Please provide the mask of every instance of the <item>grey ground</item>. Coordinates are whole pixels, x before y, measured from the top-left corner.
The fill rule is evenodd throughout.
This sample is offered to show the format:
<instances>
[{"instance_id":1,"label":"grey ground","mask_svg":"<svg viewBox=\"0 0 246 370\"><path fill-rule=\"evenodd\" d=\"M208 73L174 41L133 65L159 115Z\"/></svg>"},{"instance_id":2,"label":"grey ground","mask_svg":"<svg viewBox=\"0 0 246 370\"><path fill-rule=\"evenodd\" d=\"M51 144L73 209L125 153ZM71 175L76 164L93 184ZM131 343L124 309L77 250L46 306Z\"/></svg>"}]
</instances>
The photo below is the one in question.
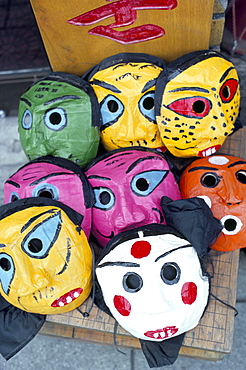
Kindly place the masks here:
<instances>
[{"instance_id":1,"label":"grey ground","mask_svg":"<svg viewBox=\"0 0 246 370\"><path fill-rule=\"evenodd\" d=\"M67 369L74 370L89 370L93 369L100 370L145 370L149 369L145 358L140 350L124 350L125 354L121 354L113 347L86 343L72 340L60 339L39 335L37 335L25 348L10 360L6 362L0 355L0 370L63 370ZM0 161L1 165L0 178L0 204L3 204L3 182L27 161L20 144L17 128L17 110L19 97L32 82L15 81L17 83L4 83L0 81L0 112L3 108L7 114L6 118L0 118ZM183 370L189 369L201 370L220 370L224 369L231 370L246 370L245 360L246 344L246 289L244 284L246 275L246 253L241 250L238 281L237 300L236 307L239 313L235 320L234 339L231 353L224 356L223 360L215 362L200 360L196 360L191 358L179 357L173 365L165 367L162 369ZM241 88L242 94L241 107L241 119L244 125L246 124L246 60L238 58L233 58L241 79Z\"/></svg>"}]
</instances>

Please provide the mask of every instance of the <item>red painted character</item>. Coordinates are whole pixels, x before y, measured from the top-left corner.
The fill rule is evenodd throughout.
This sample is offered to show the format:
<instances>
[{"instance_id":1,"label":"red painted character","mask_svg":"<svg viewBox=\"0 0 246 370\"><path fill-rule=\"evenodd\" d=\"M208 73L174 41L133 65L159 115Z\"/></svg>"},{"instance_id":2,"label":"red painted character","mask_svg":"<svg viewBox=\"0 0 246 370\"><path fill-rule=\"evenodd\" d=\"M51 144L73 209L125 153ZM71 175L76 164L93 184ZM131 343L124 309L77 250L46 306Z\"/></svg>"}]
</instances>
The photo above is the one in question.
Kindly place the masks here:
<instances>
[{"instance_id":1,"label":"red painted character","mask_svg":"<svg viewBox=\"0 0 246 370\"><path fill-rule=\"evenodd\" d=\"M151 24L147 24L135 27L122 31L117 31L113 29L127 26L133 24L137 18L137 10L156 9L167 10L171 10L177 7L177 0L117 0L119 1L114 1L109 4L105 5L82 14L69 20L68 23L79 26L87 26L98 22L110 17L115 17L115 22L106 26L100 25L93 28L87 32L90 34L105 37L122 44L129 44L136 43L162 37L165 33L163 28L159 26ZM112 0L105 0L110 1Z\"/></svg>"}]
</instances>

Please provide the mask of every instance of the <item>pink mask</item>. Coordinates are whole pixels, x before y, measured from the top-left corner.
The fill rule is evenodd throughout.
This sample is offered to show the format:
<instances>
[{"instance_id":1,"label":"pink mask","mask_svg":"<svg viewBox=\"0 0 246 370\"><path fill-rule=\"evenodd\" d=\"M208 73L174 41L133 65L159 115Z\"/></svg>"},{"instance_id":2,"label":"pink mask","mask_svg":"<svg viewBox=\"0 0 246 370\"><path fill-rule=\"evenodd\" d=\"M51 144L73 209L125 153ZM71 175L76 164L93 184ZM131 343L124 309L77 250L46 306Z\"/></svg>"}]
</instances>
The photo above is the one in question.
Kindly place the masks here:
<instances>
[{"instance_id":1,"label":"pink mask","mask_svg":"<svg viewBox=\"0 0 246 370\"><path fill-rule=\"evenodd\" d=\"M120 232L152 223L156 223L165 224L161 203L162 196L167 196L174 200L180 199L181 197L177 183L169 165L163 154L151 149L135 147L136 148L124 148L110 152L102 156L95 160L86 168L85 172L94 191L95 199L95 203L92 210L92 233L100 246L104 247L111 238Z\"/></svg>"},{"instance_id":2,"label":"pink mask","mask_svg":"<svg viewBox=\"0 0 246 370\"><path fill-rule=\"evenodd\" d=\"M53 199L61 202L78 212L83 216L81 227L87 237L89 237L91 226L91 209L94 197L90 186L83 172L78 165L66 159L56 157L49 156L45 157L41 157L28 163L22 167L7 180L4 185L4 203L7 204L19 199L34 197L41 197Z\"/></svg>"}]
</instances>

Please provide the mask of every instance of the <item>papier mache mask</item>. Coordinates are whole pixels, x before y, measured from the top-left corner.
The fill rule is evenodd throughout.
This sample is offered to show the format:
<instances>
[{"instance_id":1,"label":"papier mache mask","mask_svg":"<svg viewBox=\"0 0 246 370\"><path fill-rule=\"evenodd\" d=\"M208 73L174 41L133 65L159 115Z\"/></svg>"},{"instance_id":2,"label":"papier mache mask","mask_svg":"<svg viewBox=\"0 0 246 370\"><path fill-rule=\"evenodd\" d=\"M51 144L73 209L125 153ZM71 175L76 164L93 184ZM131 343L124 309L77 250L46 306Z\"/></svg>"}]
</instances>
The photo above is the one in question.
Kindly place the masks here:
<instances>
[{"instance_id":1,"label":"papier mache mask","mask_svg":"<svg viewBox=\"0 0 246 370\"><path fill-rule=\"evenodd\" d=\"M157 80L155 100L156 102L156 113L158 126L162 140L167 149L176 157L205 157L214 153L221 147L228 135L232 134L237 128L241 127L240 121L236 120L239 113L240 98L239 81L237 72L232 62L228 60L220 54L214 51L204 50L206 51L198 51L187 54L170 63L160 75Z\"/></svg>"},{"instance_id":2,"label":"papier mache mask","mask_svg":"<svg viewBox=\"0 0 246 370\"><path fill-rule=\"evenodd\" d=\"M165 223L163 212L161 206L161 199L164 194L174 200L181 198L179 188L172 171L173 167L171 163L167 162L165 155L155 150L141 147L135 147L133 148L123 148L109 152L97 158L85 169L85 173L94 191L95 199L95 203L92 209L92 234L100 246L104 247L111 238L115 235L130 228L142 226L151 223Z\"/></svg>"},{"instance_id":3,"label":"papier mache mask","mask_svg":"<svg viewBox=\"0 0 246 370\"><path fill-rule=\"evenodd\" d=\"M20 168L20 169L7 179L4 185L4 203L6 204L23 198L34 197L49 198L63 203L70 207L82 215L82 220L81 227L87 237L89 237L91 228L91 216L92 206L94 202L94 194L88 181L81 168L76 164L69 160L62 158L49 156L45 156L31 161Z\"/></svg>"},{"instance_id":4,"label":"papier mache mask","mask_svg":"<svg viewBox=\"0 0 246 370\"><path fill-rule=\"evenodd\" d=\"M80 226L82 216L78 213L60 202L44 198L26 198L0 207L0 294L11 304L27 312L45 314L56 314L70 311L82 304L90 293L92 285L92 252L86 236Z\"/></svg>"},{"instance_id":5,"label":"papier mache mask","mask_svg":"<svg viewBox=\"0 0 246 370\"><path fill-rule=\"evenodd\" d=\"M99 126L101 121L99 111L98 103L93 90L87 82L82 80L77 76L60 72L53 72L33 84L20 98L18 117L19 134L22 147L29 160L34 159L41 156L50 155L67 158L83 167L91 160L96 157L100 138Z\"/></svg>"},{"instance_id":6,"label":"papier mache mask","mask_svg":"<svg viewBox=\"0 0 246 370\"><path fill-rule=\"evenodd\" d=\"M245 195L246 191L246 160L237 157L226 155L215 155L210 157L194 160L184 171L180 180L180 186L182 197L185 198L194 197L194 196L203 198L211 208L214 216L222 221L223 228L222 233L210 248L224 252L246 247L246 199Z\"/></svg>"},{"instance_id":7,"label":"papier mache mask","mask_svg":"<svg viewBox=\"0 0 246 370\"><path fill-rule=\"evenodd\" d=\"M141 53L121 53L105 59L85 74L83 78L89 81L94 90L99 101L102 119L101 134L101 141L106 150L108 151L122 147L140 146L154 148L161 148L164 150L162 141L159 134L155 116L154 103L154 96L156 80L165 65L164 61L154 56Z\"/></svg>"},{"instance_id":8,"label":"papier mache mask","mask_svg":"<svg viewBox=\"0 0 246 370\"><path fill-rule=\"evenodd\" d=\"M155 367L171 364L176 360L185 332L195 327L203 314L208 302L210 282L201 259L207 255L209 242L220 232L221 226L218 220L214 219L210 210L203 200L198 199L172 201L168 198L168 202L165 206L172 223L186 223L184 230L188 234L189 238L180 233L177 229L169 225L151 224L120 233L109 242L96 263L96 304L115 319L121 326L135 337L139 338L145 356L150 366ZM201 229L204 235L210 233L209 237L205 236L206 242L200 239ZM174 217L179 210L183 214L183 219ZM172 207L177 202L177 207L173 212ZM196 218L192 223L194 214Z\"/></svg>"}]
</instances>

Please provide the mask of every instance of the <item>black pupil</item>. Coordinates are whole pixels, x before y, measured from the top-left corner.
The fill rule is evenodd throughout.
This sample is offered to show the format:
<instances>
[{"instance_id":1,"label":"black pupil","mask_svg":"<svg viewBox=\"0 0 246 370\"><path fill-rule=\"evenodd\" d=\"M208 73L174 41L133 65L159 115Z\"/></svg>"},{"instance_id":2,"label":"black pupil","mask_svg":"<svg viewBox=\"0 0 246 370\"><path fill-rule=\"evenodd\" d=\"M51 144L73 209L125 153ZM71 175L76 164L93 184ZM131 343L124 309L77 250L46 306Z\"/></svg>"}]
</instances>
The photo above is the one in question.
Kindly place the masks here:
<instances>
[{"instance_id":1,"label":"black pupil","mask_svg":"<svg viewBox=\"0 0 246 370\"><path fill-rule=\"evenodd\" d=\"M166 265L162 272L163 273L163 277L167 280L170 281L174 280L177 276L177 271L175 267L176 266L174 266L170 264L168 265Z\"/></svg>"},{"instance_id":2,"label":"black pupil","mask_svg":"<svg viewBox=\"0 0 246 370\"><path fill-rule=\"evenodd\" d=\"M202 180L203 185L205 185L207 187L212 187L216 185L217 181L216 177L212 174L208 174L207 176L206 174Z\"/></svg>"},{"instance_id":3,"label":"black pupil","mask_svg":"<svg viewBox=\"0 0 246 370\"><path fill-rule=\"evenodd\" d=\"M135 274L129 274L126 279L125 281L128 288L134 290L140 287L141 285L141 280L139 276Z\"/></svg>"},{"instance_id":4,"label":"black pupil","mask_svg":"<svg viewBox=\"0 0 246 370\"><path fill-rule=\"evenodd\" d=\"M195 113L203 113L205 109L205 103L203 101L199 100L198 100L194 102L193 105L193 109Z\"/></svg>"},{"instance_id":5,"label":"black pupil","mask_svg":"<svg viewBox=\"0 0 246 370\"><path fill-rule=\"evenodd\" d=\"M241 184L246 184L246 172L238 172L236 175L237 178L239 182L243 183Z\"/></svg>"},{"instance_id":6,"label":"black pupil","mask_svg":"<svg viewBox=\"0 0 246 370\"><path fill-rule=\"evenodd\" d=\"M147 110L151 110L154 106L154 101L153 97L146 97L143 102L143 107Z\"/></svg>"},{"instance_id":7,"label":"black pupil","mask_svg":"<svg viewBox=\"0 0 246 370\"><path fill-rule=\"evenodd\" d=\"M228 219L224 222L224 226L227 231L234 231L236 228L237 224L235 220L233 219Z\"/></svg>"},{"instance_id":8,"label":"black pupil","mask_svg":"<svg viewBox=\"0 0 246 370\"><path fill-rule=\"evenodd\" d=\"M17 201L19 199L16 195L12 195L11 198L11 202Z\"/></svg>"},{"instance_id":9,"label":"black pupil","mask_svg":"<svg viewBox=\"0 0 246 370\"><path fill-rule=\"evenodd\" d=\"M113 113L117 112L117 111L119 107L118 103L114 100L109 100L107 104L109 111Z\"/></svg>"},{"instance_id":10,"label":"black pupil","mask_svg":"<svg viewBox=\"0 0 246 370\"><path fill-rule=\"evenodd\" d=\"M136 182L136 186L138 190L142 191L146 191L148 189L149 185L149 184L146 179L142 178L139 178Z\"/></svg>"},{"instance_id":11,"label":"black pupil","mask_svg":"<svg viewBox=\"0 0 246 370\"><path fill-rule=\"evenodd\" d=\"M102 191L104 192L100 193L99 199L100 199L101 204L106 205L110 202L111 196L107 191Z\"/></svg>"},{"instance_id":12,"label":"black pupil","mask_svg":"<svg viewBox=\"0 0 246 370\"><path fill-rule=\"evenodd\" d=\"M0 259L0 267L5 271L9 271L11 269L11 265L10 261L6 258L5 259L4 257Z\"/></svg>"},{"instance_id":13,"label":"black pupil","mask_svg":"<svg viewBox=\"0 0 246 370\"><path fill-rule=\"evenodd\" d=\"M51 113L50 118L49 117L51 124L56 125L60 124L61 120L61 116L60 113L54 112L55 113Z\"/></svg>"},{"instance_id":14,"label":"black pupil","mask_svg":"<svg viewBox=\"0 0 246 370\"><path fill-rule=\"evenodd\" d=\"M230 95L230 90L228 86L224 86L222 90L222 96L226 99L228 99Z\"/></svg>"},{"instance_id":15,"label":"black pupil","mask_svg":"<svg viewBox=\"0 0 246 370\"><path fill-rule=\"evenodd\" d=\"M38 193L38 197L42 197L46 198L53 199L53 195L50 191L46 190L43 190Z\"/></svg>"},{"instance_id":16,"label":"black pupil","mask_svg":"<svg viewBox=\"0 0 246 370\"><path fill-rule=\"evenodd\" d=\"M29 250L33 253L37 253L41 251L43 246L41 240L36 238L34 238L29 241L28 246Z\"/></svg>"}]
</instances>

